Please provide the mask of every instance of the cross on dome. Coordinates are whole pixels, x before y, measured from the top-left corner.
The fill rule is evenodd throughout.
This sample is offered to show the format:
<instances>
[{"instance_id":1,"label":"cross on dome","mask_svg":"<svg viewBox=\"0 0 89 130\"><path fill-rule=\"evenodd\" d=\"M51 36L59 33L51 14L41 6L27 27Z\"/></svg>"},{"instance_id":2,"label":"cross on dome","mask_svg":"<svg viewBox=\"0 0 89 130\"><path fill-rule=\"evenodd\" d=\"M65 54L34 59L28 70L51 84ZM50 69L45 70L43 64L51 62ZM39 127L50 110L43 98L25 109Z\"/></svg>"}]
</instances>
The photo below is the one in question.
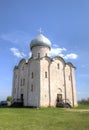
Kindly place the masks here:
<instances>
[{"instance_id":1,"label":"cross on dome","mask_svg":"<svg viewBox=\"0 0 89 130\"><path fill-rule=\"evenodd\" d=\"M39 28L38 31L41 35L43 33L42 28Z\"/></svg>"}]
</instances>

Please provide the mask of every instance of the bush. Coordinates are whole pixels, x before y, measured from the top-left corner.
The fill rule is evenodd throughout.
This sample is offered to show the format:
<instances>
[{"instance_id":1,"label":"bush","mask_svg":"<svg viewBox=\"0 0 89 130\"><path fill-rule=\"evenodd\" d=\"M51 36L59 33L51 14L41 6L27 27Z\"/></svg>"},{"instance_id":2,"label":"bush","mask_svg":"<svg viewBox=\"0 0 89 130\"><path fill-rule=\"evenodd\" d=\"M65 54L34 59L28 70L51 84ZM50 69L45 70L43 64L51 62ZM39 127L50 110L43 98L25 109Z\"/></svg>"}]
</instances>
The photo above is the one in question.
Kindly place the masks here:
<instances>
[{"instance_id":1,"label":"bush","mask_svg":"<svg viewBox=\"0 0 89 130\"><path fill-rule=\"evenodd\" d=\"M11 96L8 96L7 99L8 102L11 102L12 98Z\"/></svg>"},{"instance_id":2,"label":"bush","mask_svg":"<svg viewBox=\"0 0 89 130\"><path fill-rule=\"evenodd\" d=\"M89 104L89 98L85 99L81 99L79 102L78 100L78 104Z\"/></svg>"}]
</instances>

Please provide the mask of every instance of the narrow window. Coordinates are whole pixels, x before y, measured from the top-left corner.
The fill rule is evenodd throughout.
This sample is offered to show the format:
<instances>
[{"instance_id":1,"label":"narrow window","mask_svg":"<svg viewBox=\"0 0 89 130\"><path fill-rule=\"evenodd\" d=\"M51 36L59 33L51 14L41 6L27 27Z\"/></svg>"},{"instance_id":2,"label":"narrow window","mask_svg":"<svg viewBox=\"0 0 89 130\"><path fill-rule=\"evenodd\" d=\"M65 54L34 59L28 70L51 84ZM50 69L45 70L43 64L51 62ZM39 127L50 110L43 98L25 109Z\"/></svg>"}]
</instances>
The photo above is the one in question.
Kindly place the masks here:
<instances>
[{"instance_id":1,"label":"narrow window","mask_svg":"<svg viewBox=\"0 0 89 130\"><path fill-rule=\"evenodd\" d=\"M60 67L58 62L57 66L58 70Z\"/></svg>"},{"instance_id":2,"label":"narrow window","mask_svg":"<svg viewBox=\"0 0 89 130\"><path fill-rule=\"evenodd\" d=\"M40 58L40 53L38 53L38 58Z\"/></svg>"},{"instance_id":3,"label":"narrow window","mask_svg":"<svg viewBox=\"0 0 89 130\"><path fill-rule=\"evenodd\" d=\"M47 56L47 53L44 55Z\"/></svg>"},{"instance_id":4,"label":"narrow window","mask_svg":"<svg viewBox=\"0 0 89 130\"><path fill-rule=\"evenodd\" d=\"M45 72L45 78L47 78L47 72Z\"/></svg>"},{"instance_id":5,"label":"narrow window","mask_svg":"<svg viewBox=\"0 0 89 130\"><path fill-rule=\"evenodd\" d=\"M32 71L32 75L31 76L33 80L34 77L34 73Z\"/></svg>"},{"instance_id":6,"label":"narrow window","mask_svg":"<svg viewBox=\"0 0 89 130\"><path fill-rule=\"evenodd\" d=\"M25 85L25 79L23 79L23 85Z\"/></svg>"},{"instance_id":7,"label":"narrow window","mask_svg":"<svg viewBox=\"0 0 89 130\"><path fill-rule=\"evenodd\" d=\"M31 92L33 92L33 83L31 86Z\"/></svg>"}]
</instances>

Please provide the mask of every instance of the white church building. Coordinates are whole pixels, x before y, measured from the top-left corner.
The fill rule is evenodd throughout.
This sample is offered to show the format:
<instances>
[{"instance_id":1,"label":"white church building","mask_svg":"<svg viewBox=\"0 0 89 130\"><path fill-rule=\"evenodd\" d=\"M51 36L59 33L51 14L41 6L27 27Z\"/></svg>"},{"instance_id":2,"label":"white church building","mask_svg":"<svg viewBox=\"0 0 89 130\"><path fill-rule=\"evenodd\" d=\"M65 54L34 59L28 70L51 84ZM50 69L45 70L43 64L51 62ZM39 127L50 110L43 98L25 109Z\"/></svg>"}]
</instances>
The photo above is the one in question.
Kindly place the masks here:
<instances>
[{"instance_id":1,"label":"white church building","mask_svg":"<svg viewBox=\"0 0 89 130\"><path fill-rule=\"evenodd\" d=\"M30 42L30 49L32 54L28 61L26 59L22 59L17 66L14 67L13 76L12 98L12 103L13 107L15 104L23 104L23 106L34 107L53 107L60 106L66 104L72 107L75 106L77 106L76 87L75 81L75 77L74 73L75 69L74 65L71 63L70 62L66 63L62 57L58 56L57 56L53 58L50 57L51 45L51 41L42 34L40 34Z\"/></svg>"}]
</instances>

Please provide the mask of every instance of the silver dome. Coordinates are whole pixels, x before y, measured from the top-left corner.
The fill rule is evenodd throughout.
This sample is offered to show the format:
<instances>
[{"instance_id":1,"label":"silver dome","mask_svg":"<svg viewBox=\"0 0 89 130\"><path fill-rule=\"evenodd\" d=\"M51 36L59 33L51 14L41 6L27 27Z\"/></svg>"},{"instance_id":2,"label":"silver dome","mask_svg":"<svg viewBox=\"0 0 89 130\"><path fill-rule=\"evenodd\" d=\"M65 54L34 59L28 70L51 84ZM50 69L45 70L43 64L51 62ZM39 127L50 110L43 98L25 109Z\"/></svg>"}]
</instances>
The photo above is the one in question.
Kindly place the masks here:
<instances>
[{"instance_id":1,"label":"silver dome","mask_svg":"<svg viewBox=\"0 0 89 130\"><path fill-rule=\"evenodd\" d=\"M30 49L31 49L35 46L46 46L50 48L51 48L51 43L48 39L48 37L47 39L44 35L40 34L38 36L31 41L30 45Z\"/></svg>"}]
</instances>

